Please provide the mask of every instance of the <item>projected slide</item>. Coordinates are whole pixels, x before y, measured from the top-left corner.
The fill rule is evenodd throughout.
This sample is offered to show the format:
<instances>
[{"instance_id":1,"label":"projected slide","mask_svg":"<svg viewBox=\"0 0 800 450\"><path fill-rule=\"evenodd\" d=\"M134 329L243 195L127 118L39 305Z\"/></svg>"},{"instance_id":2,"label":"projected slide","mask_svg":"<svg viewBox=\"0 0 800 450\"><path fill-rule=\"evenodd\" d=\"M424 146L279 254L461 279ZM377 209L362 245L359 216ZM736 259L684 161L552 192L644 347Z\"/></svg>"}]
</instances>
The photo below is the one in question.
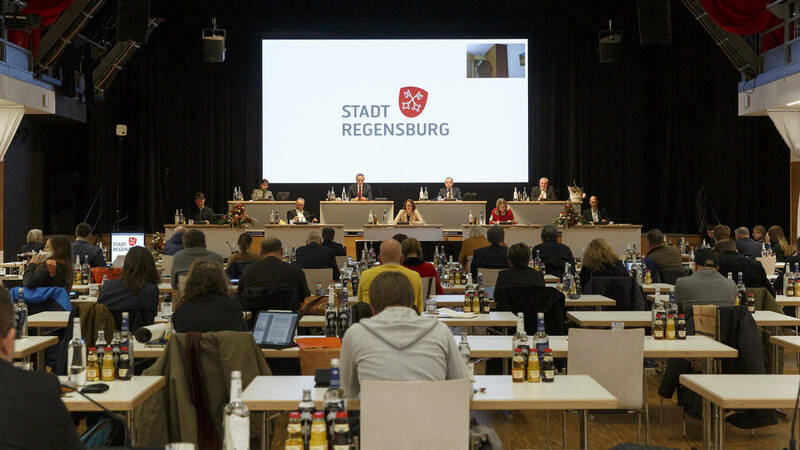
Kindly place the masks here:
<instances>
[{"instance_id":1,"label":"projected slide","mask_svg":"<svg viewBox=\"0 0 800 450\"><path fill-rule=\"evenodd\" d=\"M365 173L367 183L417 183L440 182L448 175L460 182L515 182L528 180L528 85L526 64L527 40L269 40L262 41L263 176L273 183L330 183L339 185L353 183L357 172Z\"/></svg>"}]
</instances>

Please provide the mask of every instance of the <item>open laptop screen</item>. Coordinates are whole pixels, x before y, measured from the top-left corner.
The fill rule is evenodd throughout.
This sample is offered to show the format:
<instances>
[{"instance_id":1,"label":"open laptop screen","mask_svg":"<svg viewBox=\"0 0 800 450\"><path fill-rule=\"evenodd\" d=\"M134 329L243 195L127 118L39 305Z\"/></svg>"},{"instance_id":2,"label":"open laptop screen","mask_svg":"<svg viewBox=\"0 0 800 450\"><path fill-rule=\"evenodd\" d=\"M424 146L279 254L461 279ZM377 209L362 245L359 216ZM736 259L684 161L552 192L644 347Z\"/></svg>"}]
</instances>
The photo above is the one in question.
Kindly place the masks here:
<instances>
[{"instance_id":1,"label":"open laptop screen","mask_svg":"<svg viewBox=\"0 0 800 450\"><path fill-rule=\"evenodd\" d=\"M254 327L252 333L257 344L262 347L273 348L283 348L293 346L293 339L298 320L298 314L293 312L273 311L259 311L257 315Z\"/></svg>"}]
</instances>

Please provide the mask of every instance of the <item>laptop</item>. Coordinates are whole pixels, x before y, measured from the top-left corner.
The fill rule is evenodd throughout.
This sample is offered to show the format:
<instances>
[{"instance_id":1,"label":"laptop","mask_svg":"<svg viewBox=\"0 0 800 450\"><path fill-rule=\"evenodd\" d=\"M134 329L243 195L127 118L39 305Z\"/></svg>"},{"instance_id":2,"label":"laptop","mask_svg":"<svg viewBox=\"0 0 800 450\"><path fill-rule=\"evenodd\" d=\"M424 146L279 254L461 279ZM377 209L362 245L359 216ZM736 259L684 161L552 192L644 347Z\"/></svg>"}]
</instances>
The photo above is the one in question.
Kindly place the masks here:
<instances>
[{"instance_id":1,"label":"laptop","mask_svg":"<svg viewBox=\"0 0 800 450\"><path fill-rule=\"evenodd\" d=\"M293 341L299 318L299 313L288 311L258 311L252 334L257 344L262 348L282 349L292 347L295 345Z\"/></svg>"}]
</instances>

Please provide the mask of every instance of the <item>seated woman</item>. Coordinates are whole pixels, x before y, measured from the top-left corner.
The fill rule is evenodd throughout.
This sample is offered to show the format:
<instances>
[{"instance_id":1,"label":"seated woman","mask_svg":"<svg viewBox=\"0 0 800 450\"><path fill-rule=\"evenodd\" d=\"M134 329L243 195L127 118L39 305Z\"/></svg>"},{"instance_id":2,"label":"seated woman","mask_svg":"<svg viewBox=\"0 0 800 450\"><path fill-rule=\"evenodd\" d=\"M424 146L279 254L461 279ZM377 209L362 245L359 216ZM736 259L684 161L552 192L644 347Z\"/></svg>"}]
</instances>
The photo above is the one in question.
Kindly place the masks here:
<instances>
[{"instance_id":1,"label":"seated woman","mask_svg":"<svg viewBox=\"0 0 800 450\"><path fill-rule=\"evenodd\" d=\"M795 250L794 246L788 244L788 242L781 227L775 224L774 226L770 227L766 236L766 242L771 244L772 249L775 254L777 262L784 262L793 255Z\"/></svg>"},{"instance_id":2,"label":"seated woman","mask_svg":"<svg viewBox=\"0 0 800 450\"><path fill-rule=\"evenodd\" d=\"M407 199L404 204L404 208L397 215L395 219L395 223L402 222L415 223L422 224L423 221L419 213L416 209L416 205L414 201L410 199Z\"/></svg>"},{"instance_id":3,"label":"seated woman","mask_svg":"<svg viewBox=\"0 0 800 450\"><path fill-rule=\"evenodd\" d=\"M39 229L31 229L27 235L26 244L21 247L20 251L23 253L34 251L39 252L44 250L45 246L43 239L43 232Z\"/></svg>"},{"instance_id":4,"label":"seated woman","mask_svg":"<svg viewBox=\"0 0 800 450\"><path fill-rule=\"evenodd\" d=\"M249 251L253 240L251 236L246 233L242 233L237 240L238 252L231 253L227 260L227 265L225 272L229 277L231 279L238 279L241 275L243 268L249 263L260 260L261 258L260 254Z\"/></svg>"},{"instance_id":5,"label":"seated woman","mask_svg":"<svg viewBox=\"0 0 800 450\"><path fill-rule=\"evenodd\" d=\"M623 276L629 276L629 275L624 265L606 241L602 237L591 241L586 248L581 260L582 266L580 277L581 286L585 286L593 275L604 277Z\"/></svg>"},{"instance_id":6,"label":"seated woman","mask_svg":"<svg viewBox=\"0 0 800 450\"><path fill-rule=\"evenodd\" d=\"M137 314L134 326L143 326L152 325L156 316L159 302L159 292L158 285L160 281L160 277L156 268L155 261L150 251L143 247L132 247L125 256L121 278L107 281L100 289L97 303L106 305L109 310L126 311L136 310Z\"/></svg>"},{"instance_id":7,"label":"seated woman","mask_svg":"<svg viewBox=\"0 0 800 450\"><path fill-rule=\"evenodd\" d=\"M496 208L492 210L489 224L494 224L500 222L511 222L515 224L518 222L514 218L513 212L509 209L506 200L503 198L499 198L496 203Z\"/></svg>"},{"instance_id":8,"label":"seated woman","mask_svg":"<svg viewBox=\"0 0 800 450\"><path fill-rule=\"evenodd\" d=\"M56 235L48 239L42 253L33 256L25 268L23 276L23 286L27 288L50 287L64 287L69 293L74 278L72 249L70 241L64 235Z\"/></svg>"},{"instance_id":9,"label":"seated woman","mask_svg":"<svg viewBox=\"0 0 800 450\"><path fill-rule=\"evenodd\" d=\"M469 257L473 256L475 249L479 248L488 247L490 244L486 236L485 228L481 226L473 226L469 232L469 237L462 241L461 251L459 255L459 263L466 268Z\"/></svg>"},{"instance_id":10,"label":"seated woman","mask_svg":"<svg viewBox=\"0 0 800 450\"><path fill-rule=\"evenodd\" d=\"M228 330L235 331L248 331L243 316L243 310L240 303L228 295L229 284L221 265L215 261L199 259L191 265L181 304L174 312L172 318L174 329L177 333L196 332L211 332Z\"/></svg>"},{"instance_id":11,"label":"seated woman","mask_svg":"<svg viewBox=\"0 0 800 450\"><path fill-rule=\"evenodd\" d=\"M499 290L503 287L535 287L533 286L545 287L544 274L528 266L531 256L531 250L525 243L518 243L511 246L508 251L508 258L511 268L499 272L495 287L495 291Z\"/></svg>"},{"instance_id":12,"label":"seated woman","mask_svg":"<svg viewBox=\"0 0 800 450\"><path fill-rule=\"evenodd\" d=\"M405 238L401 245L402 252L404 257L403 266L418 273L421 278L432 277L435 279L436 294L440 295L444 293L436 270L432 264L424 261L422 258L422 250L420 242L415 238Z\"/></svg>"}]
</instances>

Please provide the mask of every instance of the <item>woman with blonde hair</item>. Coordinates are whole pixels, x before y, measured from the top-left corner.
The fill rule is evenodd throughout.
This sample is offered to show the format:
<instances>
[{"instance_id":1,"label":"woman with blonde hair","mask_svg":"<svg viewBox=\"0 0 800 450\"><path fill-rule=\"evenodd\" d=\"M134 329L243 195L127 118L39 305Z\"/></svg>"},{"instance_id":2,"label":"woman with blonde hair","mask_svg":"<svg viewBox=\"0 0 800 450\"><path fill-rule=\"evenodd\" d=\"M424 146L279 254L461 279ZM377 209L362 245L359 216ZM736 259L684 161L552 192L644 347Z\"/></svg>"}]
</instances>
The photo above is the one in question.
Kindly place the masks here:
<instances>
[{"instance_id":1,"label":"woman with blonde hair","mask_svg":"<svg viewBox=\"0 0 800 450\"><path fill-rule=\"evenodd\" d=\"M501 222L511 222L515 224L518 222L514 218L513 212L508 208L507 201L503 198L499 198L496 202L496 207L492 210L489 224L493 224Z\"/></svg>"},{"instance_id":2,"label":"woman with blonde hair","mask_svg":"<svg viewBox=\"0 0 800 450\"><path fill-rule=\"evenodd\" d=\"M628 272L622 262L609 245L604 239L600 238L591 241L586 248L581 260L582 266L580 277L581 286L585 285L593 275L605 277L620 276L629 276Z\"/></svg>"},{"instance_id":3,"label":"woman with blonde hair","mask_svg":"<svg viewBox=\"0 0 800 450\"><path fill-rule=\"evenodd\" d=\"M783 262L794 254L795 250L794 246L789 244L781 227L776 224L768 229L766 237L766 241L771 244L773 252L775 253L777 262Z\"/></svg>"}]
</instances>

